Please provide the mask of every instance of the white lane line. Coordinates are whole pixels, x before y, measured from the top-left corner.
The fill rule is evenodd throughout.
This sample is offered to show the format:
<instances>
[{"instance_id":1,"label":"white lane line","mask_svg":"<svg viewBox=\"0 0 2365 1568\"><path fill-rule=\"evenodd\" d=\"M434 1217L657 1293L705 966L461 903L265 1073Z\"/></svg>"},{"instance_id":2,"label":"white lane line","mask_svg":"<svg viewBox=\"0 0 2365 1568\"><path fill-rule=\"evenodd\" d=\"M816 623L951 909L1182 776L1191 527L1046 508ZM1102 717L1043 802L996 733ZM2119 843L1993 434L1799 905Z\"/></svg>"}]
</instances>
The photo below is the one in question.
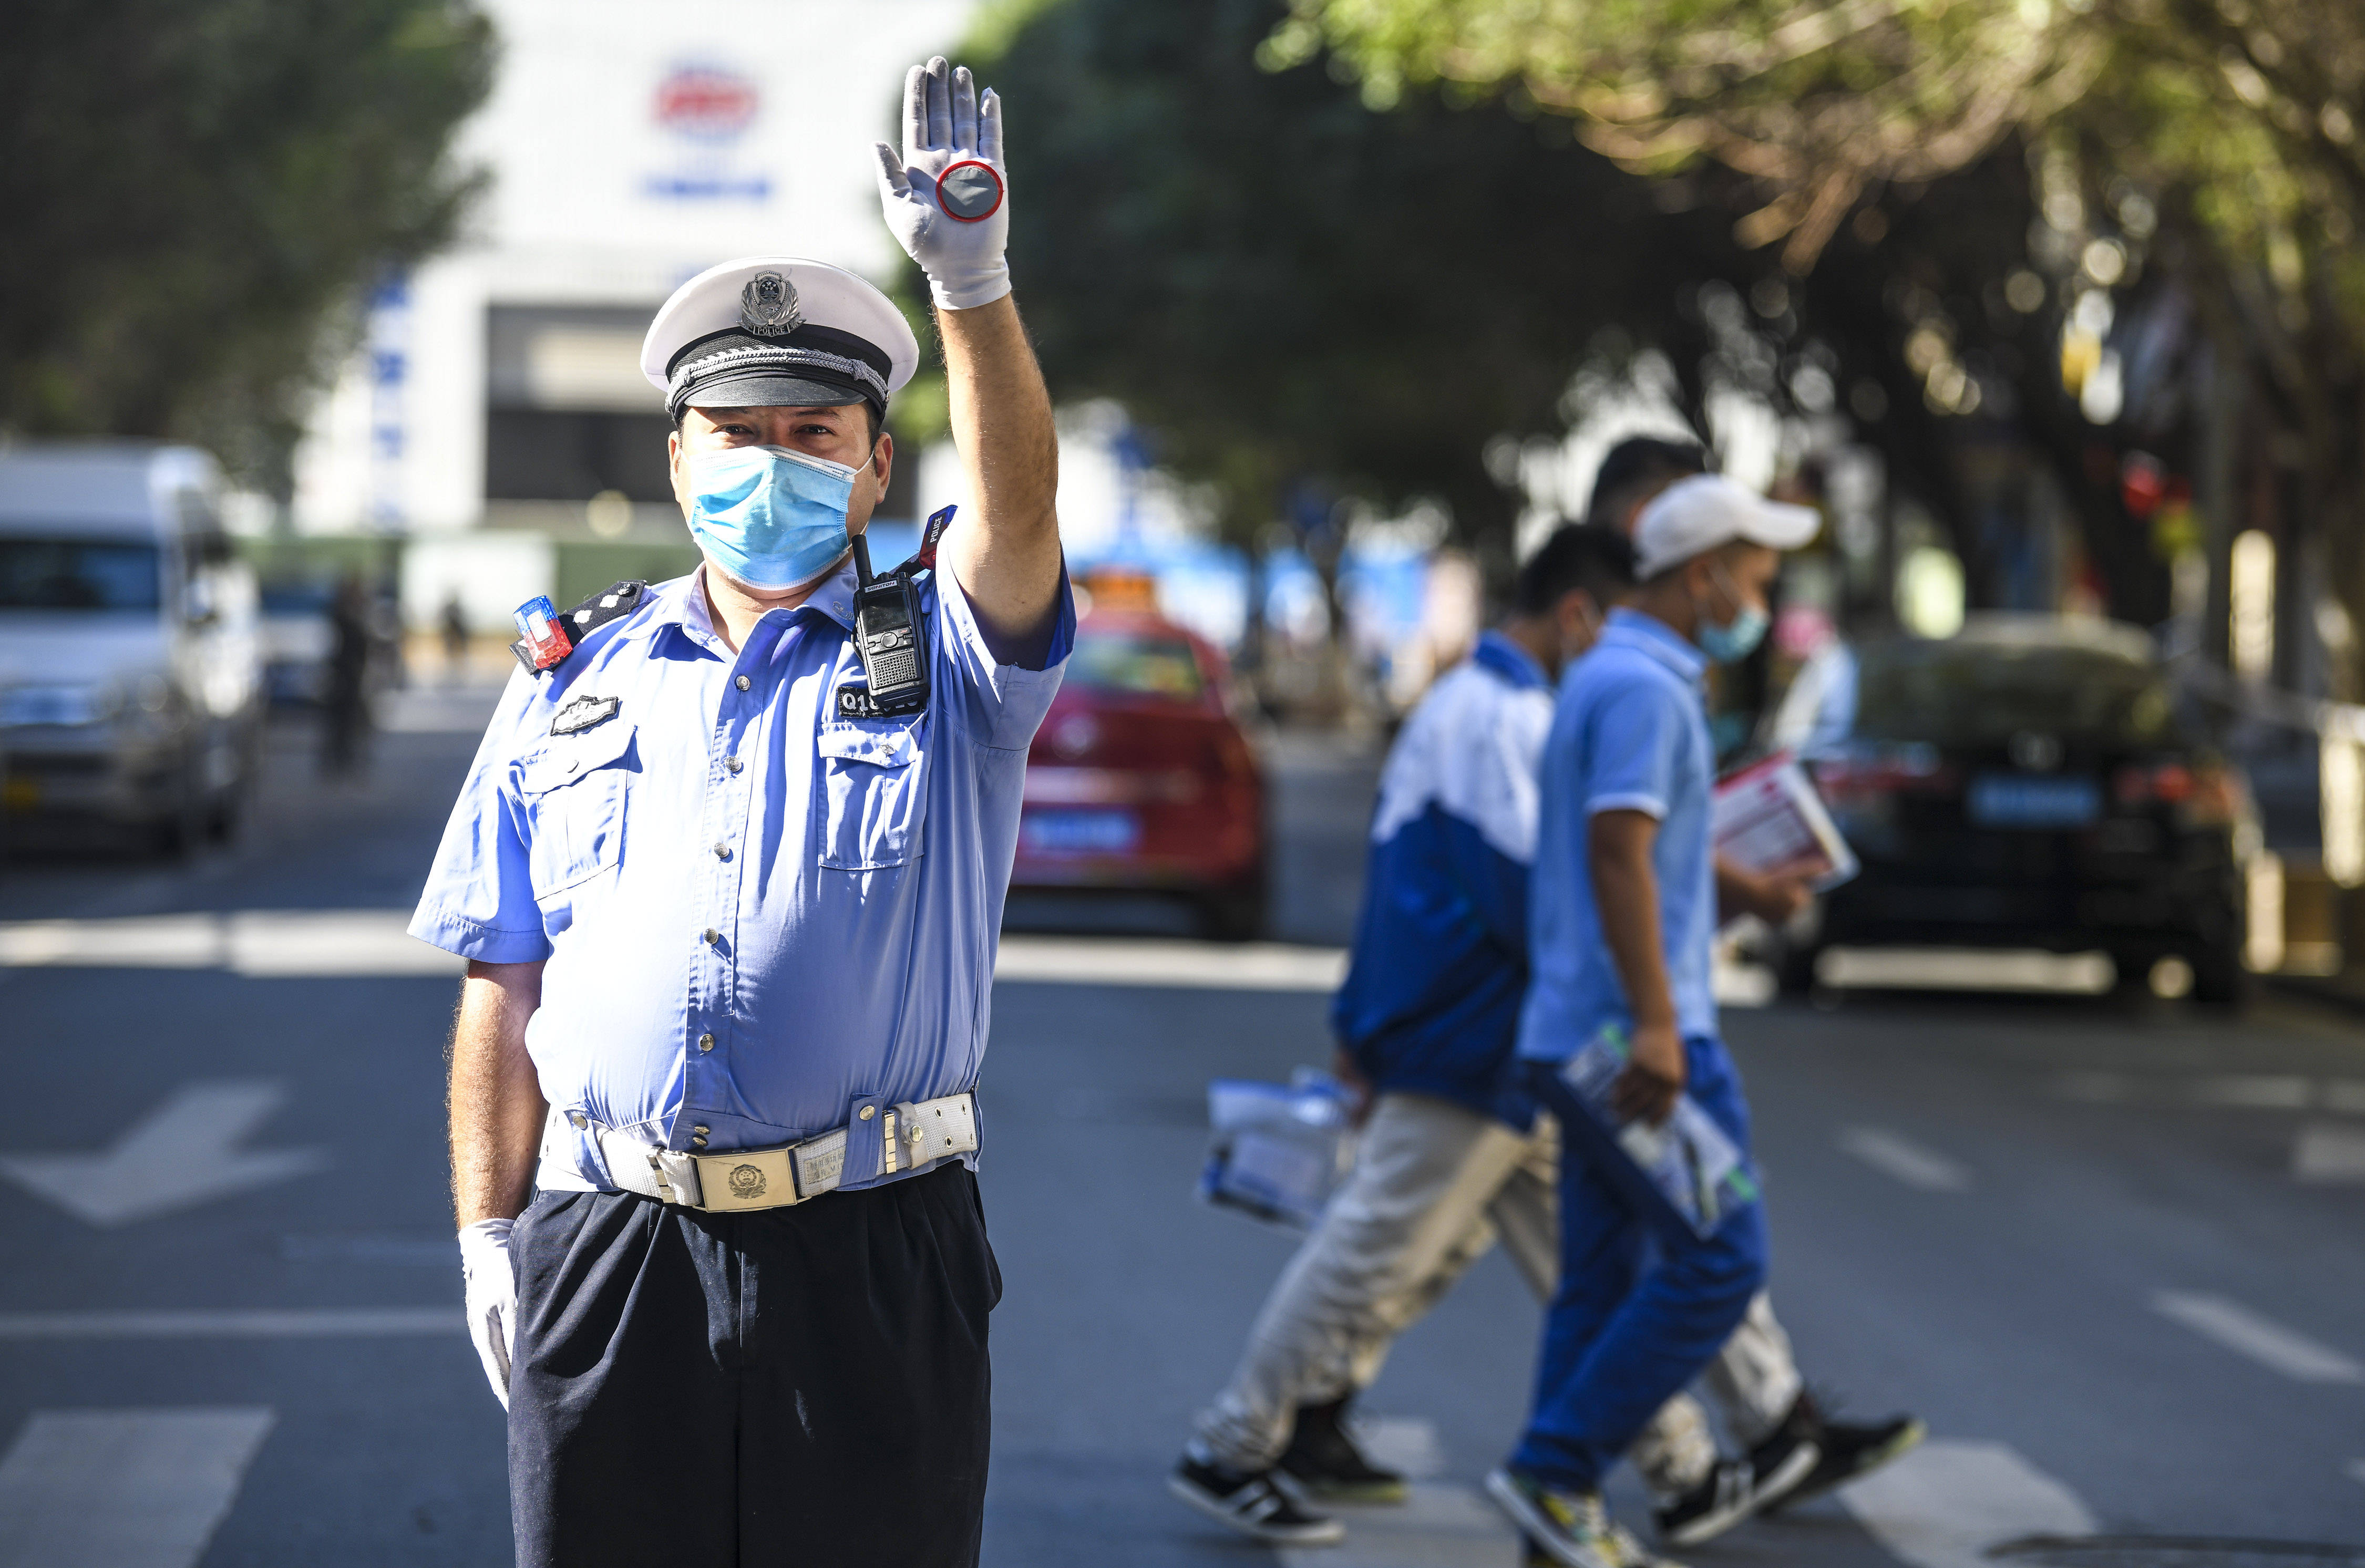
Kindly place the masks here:
<instances>
[{"instance_id":1,"label":"white lane line","mask_svg":"<svg viewBox=\"0 0 2365 1568\"><path fill-rule=\"evenodd\" d=\"M1972 1185L1970 1170L1960 1163L1888 1129L1855 1126L1842 1130L1835 1142L1839 1148L1893 1179L1923 1191L1949 1193L1967 1192Z\"/></svg>"},{"instance_id":2,"label":"white lane line","mask_svg":"<svg viewBox=\"0 0 2365 1568\"><path fill-rule=\"evenodd\" d=\"M258 1408L37 1411L0 1463L0 1568L52 1568L61 1563L106 1564L106 1568L194 1568L231 1505L248 1467L275 1422L273 1411Z\"/></svg>"},{"instance_id":3,"label":"white lane line","mask_svg":"<svg viewBox=\"0 0 2365 1568\"><path fill-rule=\"evenodd\" d=\"M1932 1439L1893 1464L1840 1490L1841 1499L1861 1525L1895 1556L1915 1568L1994 1568L1987 1550L2006 1540L2030 1535L2081 1535L2094 1532L2097 1521L2073 1492L2033 1466L2005 1443Z\"/></svg>"},{"instance_id":4,"label":"white lane line","mask_svg":"<svg viewBox=\"0 0 2365 1568\"><path fill-rule=\"evenodd\" d=\"M2305 1109L2313 1097L2315 1085L2306 1077L2288 1075L2236 1074L2204 1076L2191 1080L2184 1091L2193 1103L2216 1107L2262 1109Z\"/></svg>"},{"instance_id":5,"label":"white lane line","mask_svg":"<svg viewBox=\"0 0 2365 1568\"><path fill-rule=\"evenodd\" d=\"M2298 1382L2350 1384L2365 1383L2365 1367L2349 1357L2226 1298L2203 1293L2162 1291L2151 1297L2154 1310L2224 1347Z\"/></svg>"},{"instance_id":6,"label":"white lane line","mask_svg":"<svg viewBox=\"0 0 2365 1568\"><path fill-rule=\"evenodd\" d=\"M199 1204L318 1171L328 1164L327 1155L319 1149L241 1150L238 1146L286 1102L286 1088L273 1080L202 1082L185 1085L151 1112L124 1129L108 1148L91 1153L18 1153L0 1156L0 1172L94 1226L112 1227L183 1210Z\"/></svg>"},{"instance_id":7,"label":"white lane line","mask_svg":"<svg viewBox=\"0 0 2365 1568\"><path fill-rule=\"evenodd\" d=\"M1280 1549L1276 1554L1284 1568L1508 1568L1518 1561L1518 1535L1499 1509L1469 1486L1416 1482L1404 1504L1379 1506L1322 1505L1324 1511L1335 1513L1347 1526L1348 1537L1340 1546Z\"/></svg>"},{"instance_id":8,"label":"white lane line","mask_svg":"<svg viewBox=\"0 0 2365 1568\"><path fill-rule=\"evenodd\" d=\"M1344 949L1270 944L1215 945L1177 938L1066 938L1010 935L1001 940L995 973L997 980L1325 992L1335 991L1344 979L1347 958Z\"/></svg>"},{"instance_id":9,"label":"white lane line","mask_svg":"<svg viewBox=\"0 0 2365 1568\"><path fill-rule=\"evenodd\" d=\"M2303 1183L2365 1183L2365 1124L2310 1123L2302 1126L2293 1145L2292 1175Z\"/></svg>"},{"instance_id":10,"label":"white lane line","mask_svg":"<svg viewBox=\"0 0 2365 1568\"><path fill-rule=\"evenodd\" d=\"M465 1314L459 1307L404 1307L400 1308L358 1308L88 1311L0 1314L0 1340L44 1340L75 1338L274 1338L349 1337L361 1338L465 1334Z\"/></svg>"},{"instance_id":11,"label":"white lane line","mask_svg":"<svg viewBox=\"0 0 2365 1568\"><path fill-rule=\"evenodd\" d=\"M256 978L458 975L464 961L408 935L408 912L382 909L207 912L164 915L0 922L0 968L84 967L220 969Z\"/></svg>"}]
</instances>

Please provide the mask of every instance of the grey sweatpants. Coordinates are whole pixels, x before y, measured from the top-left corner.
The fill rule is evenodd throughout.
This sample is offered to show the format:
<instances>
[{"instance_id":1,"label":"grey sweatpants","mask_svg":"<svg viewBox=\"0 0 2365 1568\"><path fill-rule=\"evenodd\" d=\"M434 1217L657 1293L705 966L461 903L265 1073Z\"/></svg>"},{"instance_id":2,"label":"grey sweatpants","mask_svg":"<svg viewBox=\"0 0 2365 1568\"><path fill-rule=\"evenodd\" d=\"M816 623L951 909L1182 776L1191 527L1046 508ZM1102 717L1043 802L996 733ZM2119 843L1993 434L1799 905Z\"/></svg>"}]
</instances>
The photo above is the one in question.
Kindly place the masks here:
<instances>
[{"instance_id":1,"label":"grey sweatpants","mask_svg":"<svg viewBox=\"0 0 2365 1568\"><path fill-rule=\"evenodd\" d=\"M1297 1407L1336 1400L1374 1381L1395 1338L1440 1301L1470 1266L1499 1239L1540 1300L1551 1299L1557 1270L1556 1126L1543 1114L1528 1136L1460 1105L1421 1094L1388 1093L1379 1096L1359 1144L1354 1169L1269 1294L1232 1380L1199 1418L1194 1445L1205 1457L1236 1470L1260 1471L1272 1464L1287 1443ZM1737 1441L1754 1445L1779 1424L1801 1388L1787 1338L1762 1294L1704 1380ZM1707 1473L1717 1454L1706 1413L1688 1394L1678 1394L1660 1411L1629 1453L1648 1484L1664 1495L1683 1491Z\"/></svg>"}]
</instances>

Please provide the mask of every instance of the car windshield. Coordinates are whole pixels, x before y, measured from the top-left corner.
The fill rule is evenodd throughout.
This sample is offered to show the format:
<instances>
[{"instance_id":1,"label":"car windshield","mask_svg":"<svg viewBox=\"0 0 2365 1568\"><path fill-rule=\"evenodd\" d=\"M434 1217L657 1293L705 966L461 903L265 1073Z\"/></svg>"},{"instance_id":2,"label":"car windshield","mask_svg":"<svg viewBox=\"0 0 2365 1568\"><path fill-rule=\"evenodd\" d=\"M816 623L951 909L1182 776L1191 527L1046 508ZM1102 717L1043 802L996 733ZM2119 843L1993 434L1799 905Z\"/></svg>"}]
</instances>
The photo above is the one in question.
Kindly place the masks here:
<instances>
[{"instance_id":1,"label":"car windshield","mask_svg":"<svg viewBox=\"0 0 2365 1568\"><path fill-rule=\"evenodd\" d=\"M2013 647L1966 643L1899 643L1865 651L1855 734L1863 739L1959 745L1993 745L2025 731L2116 744L2155 744L2175 738L2172 700L2153 668L2106 650L2062 646Z\"/></svg>"},{"instance_id":2,"label":"car windshield","mask_svg":"<svg viewBox=\"0 0 2365 1568\"><path fill-rule=\"evenodd\" d=\"M0 536L0 610L154 610L161 603L160 552L154 544L142 543Z\"/></svg>"},{"instance_id":3,"label":"car windshield","mask_svg":"<svg viewBox=\"0 0 2365 1568\"><path fill-rule=\"evenodd\" d=\"M1187 700L1198 700L1205 688L1192 645L1182 638L1145 633L1085 631L1081 633L1068 666L1066 682L1091 689Z\"/></svg>"}]
</instances>

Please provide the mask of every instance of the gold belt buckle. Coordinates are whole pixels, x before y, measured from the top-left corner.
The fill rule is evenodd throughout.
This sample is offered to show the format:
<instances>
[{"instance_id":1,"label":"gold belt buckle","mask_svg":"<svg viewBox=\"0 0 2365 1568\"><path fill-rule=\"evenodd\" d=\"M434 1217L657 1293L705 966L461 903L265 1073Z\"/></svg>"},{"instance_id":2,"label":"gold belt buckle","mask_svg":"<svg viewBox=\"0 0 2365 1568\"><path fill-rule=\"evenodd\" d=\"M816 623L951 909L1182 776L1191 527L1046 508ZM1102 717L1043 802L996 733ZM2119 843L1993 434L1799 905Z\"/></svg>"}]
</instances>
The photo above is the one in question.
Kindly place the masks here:
<instances>
[{"instance_id":1,"label":"gold belt buckle","mask_svg":"<svg viewBox=\"0 0 2365 1568\"><path fill-rule=\"evenodd\" d=\"M714 1212L744 1211L790 1205L801 1201L791 1168L792 1146L771 1148L693 1156L700 1178L703 1209Z\"/></svg>"}]
</instances>

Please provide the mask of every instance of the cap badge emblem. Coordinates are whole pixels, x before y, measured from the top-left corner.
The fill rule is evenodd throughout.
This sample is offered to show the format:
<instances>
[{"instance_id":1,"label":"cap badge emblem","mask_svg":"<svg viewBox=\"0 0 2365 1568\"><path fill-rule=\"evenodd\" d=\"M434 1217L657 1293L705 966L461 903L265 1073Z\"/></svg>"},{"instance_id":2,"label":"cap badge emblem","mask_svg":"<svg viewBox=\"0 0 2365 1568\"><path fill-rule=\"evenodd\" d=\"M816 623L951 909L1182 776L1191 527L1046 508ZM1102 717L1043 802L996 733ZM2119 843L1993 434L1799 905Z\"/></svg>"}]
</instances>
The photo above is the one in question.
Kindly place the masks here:
<instances>
[{"instance_id":1,"label":"cap badge emblem","mask_svg":"<svg viewBox=\"0 0 2365 1568\"><path fill-rule=\"evenodd\" d=\"M778 272L764 272L755 276L743 288L740 311L741 325L749 332L763 337L776 337L790 334L804 324L804 318L794 285Z\"/></svg>"},{"instance_id":2,"label":"cap badge emblem","mask_svg":"<svg viewBox=\"0 0 2365 1568\"><path fill-rule=\"evenodd\" d=\"M762 1195L768 1185L766 1177L762 1170L754 1165L742 1164L734 1167L728 1173L727 1182L734 1195L743 1200L751 1199Z\"/></svg>"}]
</instances>

